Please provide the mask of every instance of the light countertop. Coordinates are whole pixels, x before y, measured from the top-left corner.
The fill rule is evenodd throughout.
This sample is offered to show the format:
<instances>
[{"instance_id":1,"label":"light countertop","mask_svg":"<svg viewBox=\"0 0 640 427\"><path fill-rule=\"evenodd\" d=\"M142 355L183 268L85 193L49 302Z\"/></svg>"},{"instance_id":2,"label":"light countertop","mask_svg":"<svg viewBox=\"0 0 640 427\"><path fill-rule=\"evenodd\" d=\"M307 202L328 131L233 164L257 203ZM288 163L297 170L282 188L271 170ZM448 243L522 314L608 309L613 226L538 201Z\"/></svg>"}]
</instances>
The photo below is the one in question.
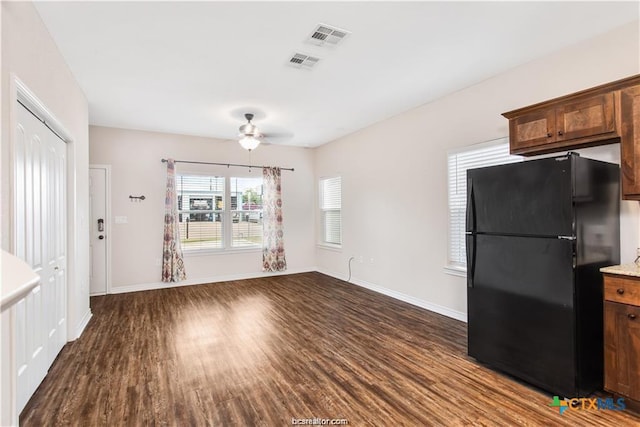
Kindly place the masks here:
<instances>
[{"instance_id":1,"label":"light countertop","mask_svg":"<svg viewBox=\"0 0 640 427\"><path fill-rule=\"evenodd\" d=\"M1 282L0 286L1 290L0 309L4 310L15 303L33 289L40 281L40 276L31 269L28 264L13 255L2 250L1 265Z\"/></svg>"},{"instance_id":2,"label":"light countertop","mask_svg":"<svg viewBox=\"0 0 640 427\"><path fill-rule=\"evenodd\" d=\"M630 276L640 277L640 267L634 263L629 264L617 265L606 267L601 268L600 271L603 273L623 275Z\"/></svg>"}]
</instances>

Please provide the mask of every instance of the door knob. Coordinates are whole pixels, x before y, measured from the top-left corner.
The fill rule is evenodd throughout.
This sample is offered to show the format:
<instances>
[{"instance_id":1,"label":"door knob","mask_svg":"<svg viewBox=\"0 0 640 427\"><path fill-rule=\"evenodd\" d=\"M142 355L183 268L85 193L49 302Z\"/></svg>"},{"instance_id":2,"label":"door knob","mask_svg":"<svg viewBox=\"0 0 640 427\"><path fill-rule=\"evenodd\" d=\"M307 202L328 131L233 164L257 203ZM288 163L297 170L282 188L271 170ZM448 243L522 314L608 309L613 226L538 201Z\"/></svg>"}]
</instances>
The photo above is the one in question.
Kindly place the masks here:
<instances>
[{"instance_id":1,"label":"door knob","mask_svg":"<svg viewBox=\"0 0 640 427\"><path fill-rule=\"evenodd\" d=\"M101 240L102 240L106 237L104 235L100 235L97 237Z\"/></svg>"}]
</instances>

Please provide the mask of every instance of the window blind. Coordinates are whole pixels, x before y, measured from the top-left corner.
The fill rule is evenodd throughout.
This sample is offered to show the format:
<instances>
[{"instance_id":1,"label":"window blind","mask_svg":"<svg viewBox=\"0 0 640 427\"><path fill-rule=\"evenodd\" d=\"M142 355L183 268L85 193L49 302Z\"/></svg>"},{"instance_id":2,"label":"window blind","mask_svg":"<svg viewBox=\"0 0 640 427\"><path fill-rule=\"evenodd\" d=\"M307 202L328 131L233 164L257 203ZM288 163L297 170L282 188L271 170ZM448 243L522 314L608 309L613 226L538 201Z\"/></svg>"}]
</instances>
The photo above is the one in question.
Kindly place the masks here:
<instances>
[{"instance_id":1,"label":"window blind","mask_svg":"<svg viewBox=\"0 0 640 427\"><path fill-rule=\"evenodd\" d=\"M320 180L320 205L322 221L322 237L323 243L338 245L342 244L341 235L341 177L325 178Z\"/></svg>"},{"instance_id":2,"label":"window blind","mask_svg":"<svg viewBox=\"0 0 640 427\"><path fill-rule=\"evenodd\" d=\"M448 155L448 202L449 214L448 265L455 267L466 267L465 229L466 211L466 197L467 183L466 174L467 170L482 167L518 162L524 159L519 156L513 156L509 154L509 145L507 137L498 140L465 149L461 151L453 152Z\"/></svg>"}]
</instances>

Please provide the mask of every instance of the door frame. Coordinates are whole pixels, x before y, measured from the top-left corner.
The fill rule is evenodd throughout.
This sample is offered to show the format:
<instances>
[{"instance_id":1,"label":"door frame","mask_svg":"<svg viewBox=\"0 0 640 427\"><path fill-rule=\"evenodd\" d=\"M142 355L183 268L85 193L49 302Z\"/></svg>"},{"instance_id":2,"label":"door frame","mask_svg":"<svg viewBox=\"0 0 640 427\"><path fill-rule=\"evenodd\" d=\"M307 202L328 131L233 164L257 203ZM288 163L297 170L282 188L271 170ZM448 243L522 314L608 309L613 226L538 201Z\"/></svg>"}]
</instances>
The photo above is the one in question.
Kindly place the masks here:
<instances>
[{"instance_id":1,"label":"door frame","mask_svg":"<svg viewBox=\"0 0 640 427\"><path fill-rule=\"evenodd\" d=\"M111 251L112 247L111 243L112 239L112 230L113 230L111 218L111 165L103 164L89 164L89 171L92 169L101 169L105 170L105 221L107 234L106 241L106 264L105 268L106 272L106 287L105 294L111 294ZM89 223L92 220L90 212ZM89 234L89 238L91 238L91 231ZM90 223L90 227L95 225ZM103 295L101 294L95 294L94 296L99 295Z\"/></svg>"},{"instance_id":2,"label":"door frame","mask_svg":"<svg viewBox=\"0 0 640 427\"><path fill-rule=\"evenodd\" d=\"M24 82L19 79L15 73L10 73L9 116L10 131L9 146L9 161L8 186L9 198L8 203L9 231L10 239L9 244L10 252L15 253L17 235L15 227L16 209L15 182L16 184L15 157L16 153L15 146L17 139L16 129L18 109L18 102L22 104L42 121L66 144L66 240L65 244L66 258L66 294L65 309L67 322L66 341L69 342L78 338L78 333L71 315L74 309L76 296L79 292L81 284L76 283L77 272L83 267L76 264L78 251L77 244L77 225L82 225L82 221L78 221L76 207L77 192L76 183L76 143L72 135L50 110Z\"/></svg>"},{"instance_id":3,"label":"door frame","mask_svg":"<svg viewBox=\"0 0 640 427\"><path fill-rule=\"evenodd\" d=\"M7 171L2 173L2 178L6 177L6 184L2 183L2 193L7 192L2 197L3 206L2 213L7 219L2 231L8 235L2 237L2 246L12 253L16 251L17 235L15 226L16 210L16 195L15 191L16 179L16 150L18 113L19 103L23 105L42 121L65 143L66 159L66 181L65 185L66 199L66 234L65 239L66 267L66 280L65 287L66 297L64 310L67 325L65 333L67 342L76 339L79 335L71 315L76 305L75 299L80 290L76 280L77 273L82 266L77 266L77 255L78 251L76 242L78 222L76 208L77 191L76 186L76 142L72 135L46 106L25 83L20 80L15 73L10 73L8 100L9 136L7 151L1 154L7 155ZM3 420L7 419L16 424L19 416L16 410L17 388L17 379L14 375L16 360L15 354L12 353L7 364L11 373L8 387L2 390L8 390L9 394L2 406L3 410L7 410L8 414L3 416ZM10 348L14 348L16 340L14 327L16 320L13 311L9 316L9 340Z\"/></svg>"}]
</instances>

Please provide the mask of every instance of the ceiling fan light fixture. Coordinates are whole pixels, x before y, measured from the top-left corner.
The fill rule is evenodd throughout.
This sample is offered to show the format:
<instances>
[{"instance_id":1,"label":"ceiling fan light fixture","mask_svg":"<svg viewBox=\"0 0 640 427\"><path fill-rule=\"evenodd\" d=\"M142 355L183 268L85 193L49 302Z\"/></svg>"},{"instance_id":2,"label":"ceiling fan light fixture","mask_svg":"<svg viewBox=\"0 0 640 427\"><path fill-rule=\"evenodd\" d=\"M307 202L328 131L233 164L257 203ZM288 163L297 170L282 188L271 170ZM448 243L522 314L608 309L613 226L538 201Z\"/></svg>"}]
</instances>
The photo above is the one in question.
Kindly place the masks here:
<instances>
[{"instance_id":1,"label":"ceiling fan light fixture","mask_svg":"<svg viewBox=\"0 0 640 427\"><path fill-rule=\"evenodd\" d=\"M256 138L252 136L245 136L239 140L239 144L245 149L249 151L250 151L256 148L260 143L260 141Z\"/></svg>"}]
</instances>

